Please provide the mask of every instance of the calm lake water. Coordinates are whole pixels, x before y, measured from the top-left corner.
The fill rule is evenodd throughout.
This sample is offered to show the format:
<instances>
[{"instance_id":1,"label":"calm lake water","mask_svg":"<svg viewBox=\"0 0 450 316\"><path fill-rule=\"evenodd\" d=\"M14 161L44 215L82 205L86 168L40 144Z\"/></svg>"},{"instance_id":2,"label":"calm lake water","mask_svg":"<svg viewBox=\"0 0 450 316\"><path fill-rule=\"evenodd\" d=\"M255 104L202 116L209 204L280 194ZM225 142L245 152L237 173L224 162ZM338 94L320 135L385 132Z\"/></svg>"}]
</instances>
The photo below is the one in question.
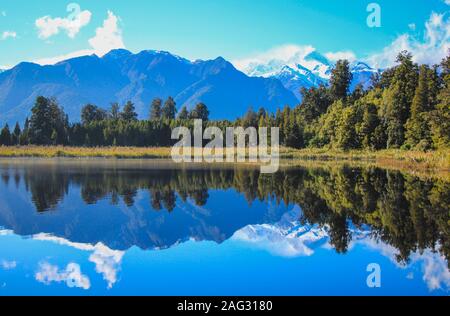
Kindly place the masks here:
<instances>
[{"instance_id":1,"label":"calm lake water","mask_svg":"<svg viewBox=\"0 0 450 316\"><path fill-rule=\"evenodd\" d=\"M374 168L341 167L307 168L287 168L273 175L261 175L258 170L248 167L176 167L166 162L79 160L0 160L0 295L313 295L449 295L450 275L448 261L450 249L449 227L450 183L443 180L427 180L398 172ZM367 279L374 280L367 268L372 263L380 267L380 287L369 287Z\"/></svg>"}]
</instances>

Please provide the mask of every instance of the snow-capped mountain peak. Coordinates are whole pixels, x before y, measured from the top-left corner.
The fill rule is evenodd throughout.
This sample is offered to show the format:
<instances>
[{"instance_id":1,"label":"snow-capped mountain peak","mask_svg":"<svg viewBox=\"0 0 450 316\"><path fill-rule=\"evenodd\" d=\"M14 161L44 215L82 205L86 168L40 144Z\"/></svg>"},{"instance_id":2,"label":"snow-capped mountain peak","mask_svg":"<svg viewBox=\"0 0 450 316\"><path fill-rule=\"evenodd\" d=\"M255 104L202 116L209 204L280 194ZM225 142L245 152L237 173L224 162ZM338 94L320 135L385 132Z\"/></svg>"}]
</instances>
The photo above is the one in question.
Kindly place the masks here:
<instances>
[{"instance_id":1,"label":"snow-capped mountain peak","mask_svg":"<svg viewBox=\"0 0 450 316\"><path fill-rule=\"evenodd\" d=\"M328 84L335 62L330 60L312 47L306 47L302 49L295 49L287 47L283 52L274 51L274 58L267 57L251 60L247 60L243 62L238 62L237 67L247 75L255 77L274 78L280 80L284 86L286 88L293 92L300 102L302 97L300 92L301 88L310 88ZM361 61L357 61L350 64L350 68L353 74L353 80L350 89L353 90L359 83L366 89L370 86L372 75L380 71L371 67L366 63Z\"/></svg>"},{"instance_id":2,"label":"snow-capped mountain peak","mask_svg":"<svg viewBox=\"0 0 450 316\"><path fill-rule=\"evenodd\" d=\"M377 72L377 70L371 67L366 63L359 61L351 64L351 68L352 72L361 72L366 71L373 72Z\"/></svg>"}]
</instances>

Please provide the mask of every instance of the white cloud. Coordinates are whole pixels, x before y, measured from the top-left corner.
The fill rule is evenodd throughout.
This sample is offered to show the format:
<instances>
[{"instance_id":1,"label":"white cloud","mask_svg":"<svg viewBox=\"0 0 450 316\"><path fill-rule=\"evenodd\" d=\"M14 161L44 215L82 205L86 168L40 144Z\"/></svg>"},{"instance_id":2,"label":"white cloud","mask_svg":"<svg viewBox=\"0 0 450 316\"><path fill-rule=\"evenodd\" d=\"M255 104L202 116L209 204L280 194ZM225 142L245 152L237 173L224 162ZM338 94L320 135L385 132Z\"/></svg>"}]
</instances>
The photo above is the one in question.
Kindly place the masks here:
<instances>
[{"instance_id":1,"label":"white cloud","mask_svg":"<svg viewBox=\"0 0 450 316\"><path fill-rule=\"evenodd\" d=\"M118 27L119 18L110 11L108 11L108 16L106 20L104 20L102 27L96 28L96 34L93 38L89 39L89 43L97 55L102 56L108 52L112 49L124 48L125 46L123 42L121 29Z\"/></svg>"},{"instance_id":2,"label":"white cloud","mask_svg":"<svg viewBox=\"0 0 450 316\"><path fill-rule=\"evenodd\" d=\"M32 62L42 65L52 65L67 59L94 54L101 57L112 49L125 48L125 46L122 37L122 32L119 26L120 18L116 16L112 11L108 11L108 17L104 21L102 26L97 28L95 36L89 39L90 48L72 52L67 54L35 60Z\"/></svg>"},{"instance_id":3,"label":"white cloud","mask_svg":"<svg viewBox=\"0 0 450 316\"><path fill-rule=\"evenodd\" d=\"M414 61L421 64L435 64L440 63L442 59L446 57L450 49L450 18L444 14L435 13L433 12L428 20L425 24L425 32L423 38L420 39L410 34L403 34L397 37L391 44L386 47L379 53L377 53L366 59L372 65L379 68L386 68L395 65L398 53L404 50L409 51L413 56Z\"/></svg>"},{"instance_id":4,"label":"white cloud","mask_svg":"<svg viewBox=\"0 0 450 316\"><path fill-rule=\"evenodd\" d=\"M2 31L0 38L1 40L5 40L9 38L15 38L17 37L17 33L13 31L4 31L3 33Z\"/></svg>"},{"instance_id":5,"label":"white cloud","mask_svg":"<svg viewBox=\"0 0 450 316\"><path fill-rule=\"evenodd\" d=\"M1 11L0 15L4 17L7 15L6 12L7 11Z\"/></svg>"},{"instance_id":6,"label":"white cloud","mask_svg":"<svg viewBox=\"0 0 450 316\"><path fill-rule=\"evenodd\" d=\"M423 280L425 281L429 290L445 289L447 292L450 288L450 272L448 266L444 257L437 253L433 252L427 249L424 254L417 254L417 253L412 256L412 261L422 261Z\"/></svg>"},{"instance_id":7,"label":"white cloud","mask_svg":"<svg viewBox=\"0 0 450 316\"><path fill-rule=\"evenodd\" d=\"M117 273L120 268L121 261L124 254L124 252L110 249L102 244L97 244L94 251L89 258L89 261L93 262L96 267L96 272L102 274L104 279L108 284L108 288L112 288L112 287L117 281Z\"/></svg>"},{"instance_id":8,"label":"white cloud","mask_svg":"<svg viewBox=\"0 0 450 316\"><path fill-rule=\"evenodd\" d=\"M79 265L75 263L69 263L66 268L61 270L56 266L52 265L47 262L40 263L39 269L35 275L36 280L47 285L53 282L62 283L60 282L66 283L67 286L71 288L75 287L80 288L87 290L91 286L89 278L81 273L81 269Z\"/></svg>"},{"instance_id":9,"label":"white cloud","mask_svg":"<svg viewBox=\"0 0 450 316\"><path fill-rule=\"evenodd\" d=\"M385 68L390 67L396 64L396 58L401 51L406 50L412 54L415 62L423 64L435 64L440 63L443 58L445 58L450 50L450 19L449 14L441 14L432 12L428 20L425 24L425 32L421 39L415 34L416 26L414 23L408 25L410 32L397 36L393 42L380 51L375 53L364 59L370 65L377 68ZM295 69L297 64L299 64L309 69L325 78L327 74L323 72L328 68L318 69L315 67L322 67L316 60L307 59L308 54L317 53L316 49L310 45L305 45L301 46L292 44L288 44L273 48L265 52L258 53L253 56L236 60L232 62L238 69L251 76L270 76L280 71L286 65ZM331 62L335 62L339 59L346 59L352 62L357 60L357 56L351 51L339 51L337 52L329 52L323 55ZM448 5L450 0L445 0Z\"/></svg>"},{"instance_id":10,"label":"white cloud","mask_svg":"<svg viewBox=\"0 0 450 316\"><path fill-rule=\"evenodd\" d=\"M363 244L372 249L376 250L389 259L394 264L398 267L404 269L410 269L415 265L420 266L423 274L422 278L430 291L441 289L448 291L450 288L450 272L448 269L445 257L440 254L429 249L426 249L423 253L417 252L411 254L409 263L406 265L398 262L396 258L399 250L392 246L370 238L357 241L358 243ZM407 277L410 278L411 270Z\"/></svg>"},{"instance_id":11,"label":"white cloud","mask_svg":"<svg viewBox=\"0 0 450 316\"><path fill-rule=\"evenodd\" d=\"M16 261L12 261L2 260L0 263L0 267L4 269L5 270L11 270L16 268L17 267L17 263Z\"/></svg>"},{"instance_id":12,"label":"white cloud","mask_svg":"<svg viewBox=\"0 0 450 316\"><path fill-rule=\"evenodd\" d=\"M62 238L53 236L46 234L38 234L33 236L33 239L43 241L50 241L62 245L72 247L79 250L92 252L88 260L95 264L96 272L102 275L104 279L108 284L108 288L111 288L117 281L117 274L120 269L122 259L125 253L122 251L111 249L101 243L95 245L80 243L75 243Z\"/></svg>"},{"instance_id":13,"label":"white cloud","mask_svg":"<svg viewBox=\"0 0 450 316\"><path fill-rule=\"evenodd\" d=\"M35 21L35 24L38 29L39 38L43 39L47 39L55 35L59 34L60 30L65 31L70 38L74 38L78 34L82 27L88 25L91 19L92 15L90 11L86 10L81 11L72 18L71 16L64 18L59 17L53 18L50 16L46 16L39 18Z\"/></svg>"},{"instance_id":14,"label":"white cloud","mask_svg":"<svg viewBox=\"0 0 450 316\"><path fill-rule=\"evenodd\" d=\"M450 0L444 0L447 5L450 5Z\"/></svg>"},{"instance_id":15,"label":"white cloud","mask_svg":"<svg viewBox=\"0 0 450 316\"><path fill-rule=\"evenodd\" d=\"M329 52L324 55L331 61L335 62L339 60L345 59L351 62L355 61L357 58L355 54L351 51L340 51L336 52Z\"/></svg>"}]
</instances>

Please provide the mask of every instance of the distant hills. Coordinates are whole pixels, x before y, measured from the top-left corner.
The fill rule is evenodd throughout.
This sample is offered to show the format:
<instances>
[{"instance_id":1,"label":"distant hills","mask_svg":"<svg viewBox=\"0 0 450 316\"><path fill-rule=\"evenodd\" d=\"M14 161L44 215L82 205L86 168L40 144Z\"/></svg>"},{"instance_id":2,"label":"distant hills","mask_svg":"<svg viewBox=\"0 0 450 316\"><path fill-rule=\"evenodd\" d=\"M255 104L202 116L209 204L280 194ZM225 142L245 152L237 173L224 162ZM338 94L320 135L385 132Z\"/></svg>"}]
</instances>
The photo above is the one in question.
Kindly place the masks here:
<instances>
[{"instance_id":1,"label":"distant hills","mask_svg":"<svg viewBox=\"0 0 450 316\"><path fill-rule=\"evenodd\" d=\"M242 72L234 67L231 63L220 57L213 60L190 61L167 52L148 50L134 54L126 50L113 50L102 57L94 55L69 59L53 65L42 66L34 63L23 62L8 70L0 71L0 122L7 122L13 124L17 121L22 122L28 116L37 96L55 97L64 108L71 121L79 121L81 108L88 102L107 109L113 101L122 104L129 100L133 102L141 119L148 117L150 101L155 97L166 98L173 95L179 109L186 105L190 110L199 102L205 103L210 110L212 119L233 119L244 114L249 107L258 108L263 107L272 112L286 105L296 106L301 98L298 88L316 86L327 83L333 64L323 56L315 52L304 58L305 66L299 63L283 64L276 61L265 65L255 64ZM374 70L364 63L356 63L351 66L355 76L354 85L359 82L366 84Z\"/></svg>"}]
</instances>

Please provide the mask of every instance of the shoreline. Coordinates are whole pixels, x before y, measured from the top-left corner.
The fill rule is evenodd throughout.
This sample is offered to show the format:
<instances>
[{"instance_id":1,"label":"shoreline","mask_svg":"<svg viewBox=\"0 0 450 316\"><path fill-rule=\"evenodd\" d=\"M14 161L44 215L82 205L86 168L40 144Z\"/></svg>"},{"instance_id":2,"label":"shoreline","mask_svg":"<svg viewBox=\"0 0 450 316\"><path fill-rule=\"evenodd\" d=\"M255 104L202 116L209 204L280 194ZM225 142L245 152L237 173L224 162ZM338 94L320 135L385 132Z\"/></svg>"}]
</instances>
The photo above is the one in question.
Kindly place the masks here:
<instances>
[{"instance_id":1,"label":"shoreline","mask_svg":"<svg viewBox=\"0 0 450 316\"><path fill-rule=\"evenodd\" d=\"M450 149L426 152L398 150L362 151L358 150L348 151L347 152L327 149L302 149L280 148L280 158L283 162L294 163L298 162L321 163L366 163L378 165L382 167L390 166L396 169L431 171L450 172ZM171 148L167 147L75 147L53 146L0 146L0 158L94 158L117 159L164 159L171 158Z\"/></svg>"}]
</instances>

